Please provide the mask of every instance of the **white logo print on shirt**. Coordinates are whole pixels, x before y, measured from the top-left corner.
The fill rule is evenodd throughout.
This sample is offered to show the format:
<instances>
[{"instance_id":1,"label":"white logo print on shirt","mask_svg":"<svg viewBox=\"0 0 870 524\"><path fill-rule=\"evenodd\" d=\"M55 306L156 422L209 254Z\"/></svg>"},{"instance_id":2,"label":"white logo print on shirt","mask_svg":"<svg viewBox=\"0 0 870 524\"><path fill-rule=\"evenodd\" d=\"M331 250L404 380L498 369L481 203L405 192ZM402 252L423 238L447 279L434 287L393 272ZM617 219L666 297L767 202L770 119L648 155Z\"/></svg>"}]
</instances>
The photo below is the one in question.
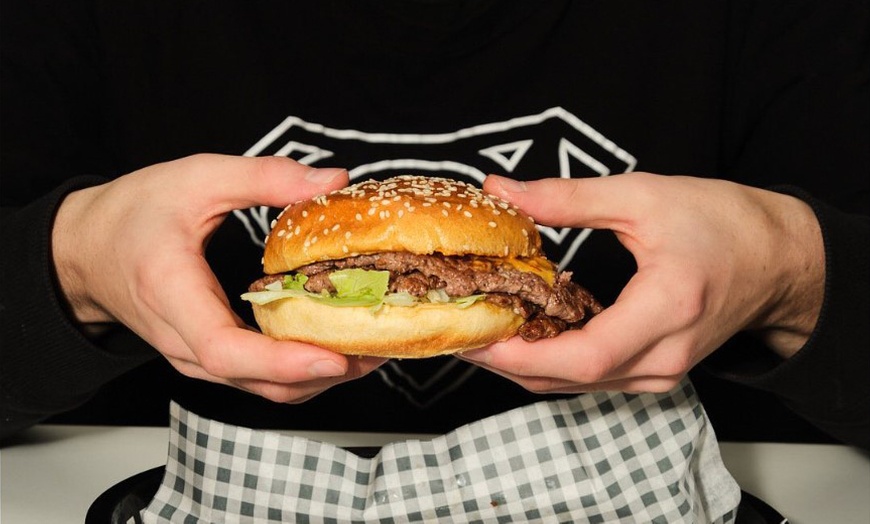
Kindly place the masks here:
<instances>
[{"instance_id":1,"label":"white logo print on shirt","mask_svg":"<svg viewBox=\"0 0 870 524\"><path fill-rule=\"evenodd\" d=\"M424 174L458 179L480 186L487 173L498 173L517 178L539 178L557 176L564 178L583 178L632 171L637 163L635 158L574 115L559 106L539 113L461 129L446 133L410 134L339 129L289 116L246 151L245 156L275 155L288 157L310 166L327 165L348 168L351 179L382 178L403 174ZM478 368L450 358L441 368L424 376L414 376L408 363L392 361L377 370L386 384L397 390L415 405L429 406L460 385ZM538 226L544 241L544 251L563 269L568 266L579 248L592 231ZM261 206L233 212L248 231L252 242L261 247L277 210Z\"/></svg>"}]
</instances>

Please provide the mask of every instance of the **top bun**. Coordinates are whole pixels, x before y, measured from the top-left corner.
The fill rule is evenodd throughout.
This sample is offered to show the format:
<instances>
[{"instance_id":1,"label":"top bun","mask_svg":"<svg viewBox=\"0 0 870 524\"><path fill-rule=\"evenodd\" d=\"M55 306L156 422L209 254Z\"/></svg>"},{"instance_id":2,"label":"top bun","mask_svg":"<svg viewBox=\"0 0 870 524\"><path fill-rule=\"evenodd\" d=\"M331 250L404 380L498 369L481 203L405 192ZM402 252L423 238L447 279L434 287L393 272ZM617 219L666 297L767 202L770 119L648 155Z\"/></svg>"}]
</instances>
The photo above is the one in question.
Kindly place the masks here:
<instances>
[{"instance_id":1,"label":"top bun","mask_svg":"<svg viewBox=\"0 0 870 524\"><path fill-rule=\"evenodd\" d=\"M472 255L498 257L533 257L541 254L541 239L532 219L514 206L471 185L450 179L418 176L400 176L381 181L371 180L355 184L329 194L293 204L284 209L273 224L267 240L263 261L265 274L285 273L311 263L379 252L402 251L417 254Z\"/></svg>"}]
</instances>

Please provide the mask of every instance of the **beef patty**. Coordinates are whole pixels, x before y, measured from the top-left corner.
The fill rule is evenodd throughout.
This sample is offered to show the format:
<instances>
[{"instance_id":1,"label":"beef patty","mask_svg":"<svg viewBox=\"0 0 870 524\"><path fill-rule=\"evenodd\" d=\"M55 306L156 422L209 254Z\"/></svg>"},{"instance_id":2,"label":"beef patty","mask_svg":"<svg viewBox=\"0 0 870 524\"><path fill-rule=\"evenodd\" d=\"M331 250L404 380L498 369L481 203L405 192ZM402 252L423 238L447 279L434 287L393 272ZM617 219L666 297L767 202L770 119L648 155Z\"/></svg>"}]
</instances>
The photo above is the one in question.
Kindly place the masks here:
<instances>
[{"instance_id":1,"label":"beef patty","mask_svg":"<svg viewBox=\"0 0 870 524\"><path fill-rule=\"evenodd\" d=\"M333 271L351 268L385 271L390 273L389 288L391 292L405 292L418 297L424 296L432 289L443 289L450 297L459 297L482 293L486 294L486 300L497 305L510 308L526 320L517 333L528 341L552 337L565 330L579 328L593 315L601 311L602 307L588 291L571 281L571 272L559 272L552 287L537 274L521 271L497 259L471 256L420 255L404 252L383 252L315 263L298 268L297 272L307 276L306 290L315 293L334 290L328 275ZM269 275L253 283L249 291L261 291L269 283L282 279L284 275Z\"/></svg>"}]
</instances>

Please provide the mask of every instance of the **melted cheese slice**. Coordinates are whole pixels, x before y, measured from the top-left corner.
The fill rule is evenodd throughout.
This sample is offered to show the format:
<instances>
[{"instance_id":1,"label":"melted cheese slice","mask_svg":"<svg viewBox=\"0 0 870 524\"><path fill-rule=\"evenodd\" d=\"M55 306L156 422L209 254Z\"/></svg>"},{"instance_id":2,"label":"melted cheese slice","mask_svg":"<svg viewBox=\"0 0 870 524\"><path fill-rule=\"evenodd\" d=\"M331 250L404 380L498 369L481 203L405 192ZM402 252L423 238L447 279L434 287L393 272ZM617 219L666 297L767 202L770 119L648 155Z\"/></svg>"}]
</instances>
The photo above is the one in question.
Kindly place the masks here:
<instances>
[{"instance_id":1,"label":"melted cheese slice","mask_svg":"<svg viewBox=\"0 0 870 524\"><path fill-rule=\"evenodd\" d=\"M544 257L531 257L529 258L511 258L499 259L504 263L510 265L520 271L536 274L551 286L555 283L556 272L554 264Z\"/></svg>"},{"instance_id":2,"label":"melted cheese slice","mask_svg":"<svg viewBox=\"0 0 870 524\"><path fill-rule=\"evenodd\" d=\"M472 264L475 269L481 271L491 271L494 265L508 265L519 271L535 274L541 278L550 286L554 285L556 274L556 268L554 264L544 257L538 257L516 258L512 257L504 258L481 258L473 259Z\"/></svg>"}]
</instances>

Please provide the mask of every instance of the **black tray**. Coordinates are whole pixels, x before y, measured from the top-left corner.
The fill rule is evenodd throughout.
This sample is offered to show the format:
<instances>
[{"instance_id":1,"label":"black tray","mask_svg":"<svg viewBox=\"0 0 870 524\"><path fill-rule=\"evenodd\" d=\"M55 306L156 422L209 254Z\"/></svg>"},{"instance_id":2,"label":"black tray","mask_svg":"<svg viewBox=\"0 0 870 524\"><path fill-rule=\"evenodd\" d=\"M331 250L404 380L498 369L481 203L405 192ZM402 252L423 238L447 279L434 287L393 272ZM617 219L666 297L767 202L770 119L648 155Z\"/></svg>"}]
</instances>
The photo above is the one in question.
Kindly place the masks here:
<instances>
[{"instance_id":1,"label":"black tray","mask_svg":"<svg viewBox=\"0 0 870 524\"><path fill-rule=\"evenodd\" d=\"M149 503L156 493L162 481L164 473L164 466L160 466L145 471L128 478L116 484L100 495L90 506L86 516L85 524L142 524L140 513ZM788 524L788 520L766 503L743 490L736 524ZM349 450L361 456L372 457L377 453L378 448L349 448Z\"/></svg>"}]
</instances>

